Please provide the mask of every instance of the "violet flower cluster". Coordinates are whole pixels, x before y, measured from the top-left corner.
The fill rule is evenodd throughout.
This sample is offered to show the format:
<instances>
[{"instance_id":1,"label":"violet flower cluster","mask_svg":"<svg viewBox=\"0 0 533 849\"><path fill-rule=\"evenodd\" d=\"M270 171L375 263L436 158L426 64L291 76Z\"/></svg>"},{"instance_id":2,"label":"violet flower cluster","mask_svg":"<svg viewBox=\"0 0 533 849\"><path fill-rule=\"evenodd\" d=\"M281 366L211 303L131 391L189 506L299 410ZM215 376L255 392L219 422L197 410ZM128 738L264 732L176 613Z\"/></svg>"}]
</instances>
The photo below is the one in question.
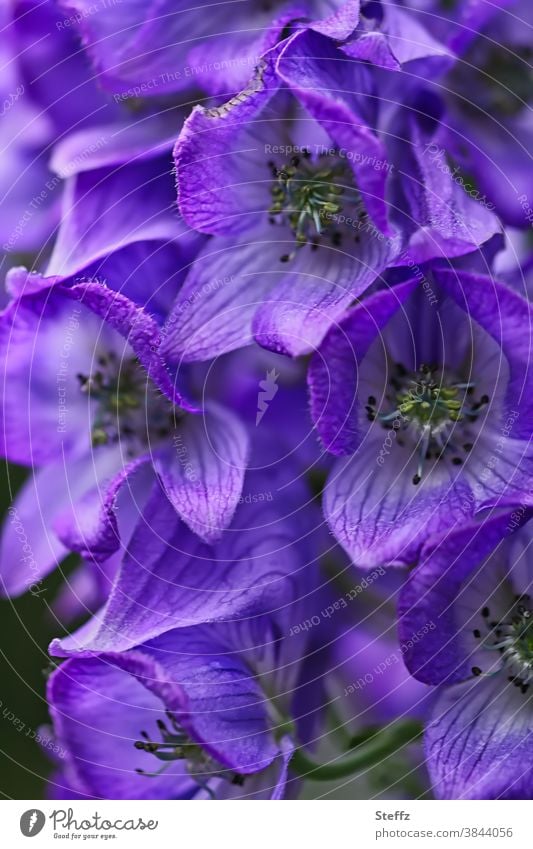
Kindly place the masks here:
<instances>
[{"instance_id":1,"label":"violet flower cluster","mask_svg":"<svg viewBox=\"0 0 533 849\"><path fill-rule=\"evenodd\" d=\"M355 778L360 798L533 799L533 554L531 549L533 460L531 184L531 6L528 0L294 0L186 4L173 0L9 0L1 10L0 48L4 57L1 253L5 286L0 324L3 457L28 471L6 514L0 540L0 590L8 599L31 593L38 614L55 623L46 689L56 759L47 785L51 798L142 799L297 798L306 782ZM49 574L63 579L51 599Z\"/></svg>"}]
</instances>

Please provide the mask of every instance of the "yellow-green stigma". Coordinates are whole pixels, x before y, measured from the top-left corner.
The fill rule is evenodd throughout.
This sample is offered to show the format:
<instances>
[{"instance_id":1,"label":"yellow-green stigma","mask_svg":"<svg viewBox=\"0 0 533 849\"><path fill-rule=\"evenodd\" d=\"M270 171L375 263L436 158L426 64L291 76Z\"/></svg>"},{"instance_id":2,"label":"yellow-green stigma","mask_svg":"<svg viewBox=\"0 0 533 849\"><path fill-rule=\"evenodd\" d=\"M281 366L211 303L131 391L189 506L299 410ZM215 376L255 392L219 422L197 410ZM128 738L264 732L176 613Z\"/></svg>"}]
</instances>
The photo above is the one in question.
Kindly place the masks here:
<instances>
[{"instance_id":1,"label":"yellow-green stigma","mask_svg":"<svg viewBox=\"0 0 533 849\"><path fill-rule=\"evenodd\" d=\"M404 391L397 393L398 410L403 416L416 421L422 426L429 425L435 426L444 421L459 421L462 417L462 402L459 398L460 389L468 388L463 384L446 386L436 382L432 377L432 373L428 367L422 366L418 375L410 382L410 386Z\"/></svg>"},{"instance_id":2,"label":"yellow-green stigma","mask_svg":"<svg viewBox=\"0 0 533 849\"><path fill-rule=\"evenodd\" d=\"M366 408L367 417L371 421L377 420L387 429L394 429L397 434L397 444L402 447L405 436L409 436L418 449L418 460L417 471L411 480L415 486L420 483L426 461L432 458L438 460L449 456L453 465L461 465L463 461L462 452L468 453L473 449L474 435L470 430L489 401L488 395L483 395L478 402L471 397L475 387L474 383L450 380L440 369L422 364L417 372L410 372L400 363L395 363L389 382L392 391L386 393L386 398L393 406L393 412L381 412L376 409L376 400L374 396L369 396ZM460 436L460 449L452 437Z\"/></svg>"}]
</instances>

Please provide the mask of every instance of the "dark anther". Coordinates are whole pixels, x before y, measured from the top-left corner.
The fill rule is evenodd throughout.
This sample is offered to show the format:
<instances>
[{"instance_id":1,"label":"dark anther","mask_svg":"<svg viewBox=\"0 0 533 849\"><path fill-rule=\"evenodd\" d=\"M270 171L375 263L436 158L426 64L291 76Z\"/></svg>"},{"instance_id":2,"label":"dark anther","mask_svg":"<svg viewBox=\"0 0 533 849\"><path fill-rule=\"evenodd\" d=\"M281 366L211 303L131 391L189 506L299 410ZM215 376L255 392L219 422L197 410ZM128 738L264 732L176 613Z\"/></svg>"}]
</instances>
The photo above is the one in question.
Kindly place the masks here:
<instances>
[{"instance_id":1,"label":"dark anther","mask_svg":"<svg viewBox=\"0 0 533 849\"><path fill-rule=\"evenodd\" d=\"M481 675L482 674L482 670L479 667L475 666L473 666L471 672L472 670L472 674L477 677Z\"/></svg>"}]
</instances>

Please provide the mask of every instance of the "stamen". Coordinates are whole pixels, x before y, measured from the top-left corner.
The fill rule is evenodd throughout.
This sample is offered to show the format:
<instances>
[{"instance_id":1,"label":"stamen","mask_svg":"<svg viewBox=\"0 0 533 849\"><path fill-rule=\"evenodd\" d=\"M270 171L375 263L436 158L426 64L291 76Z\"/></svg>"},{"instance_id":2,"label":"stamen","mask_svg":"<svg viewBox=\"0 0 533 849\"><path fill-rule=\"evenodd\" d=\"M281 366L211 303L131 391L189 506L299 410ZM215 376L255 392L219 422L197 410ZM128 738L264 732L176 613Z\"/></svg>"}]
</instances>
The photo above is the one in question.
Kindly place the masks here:
<instances>
[{"instance_id":1,"label":"stamen","mask_svg":"<svg viewBox=\"0 0 533 849\"><path fill-rule=\"evenodd\" d=\"M119 362L114 352L98 355L97 361L99 368L89 375L77 374L81 392L87 395L95 407L92 423L91 434L92 445L96 447L125 440L129 443L128 454L134 455L133 444L137 442L137 448L145 448L152 438L161 438L172 432L178 419L184 415L183 411L174 406L156 388L135 358L127 359Z\"/></svg>"},{"instance_id":2,"label":"stamen","mask_svg":"<svg viewBox=\"0 0 533 849\"><path fill-rule=\"evenodd\" d=\"M352 189L352 198L347 201L351 206L357 207L352 217L359 213L364 216L361 197L353 185L353 178L345 163L337 157L328 155L329 162L322 161L326 155L320 155L317 160L311 160L310 154L307 150L302 157L293 157L289 164L278 169L272 162L267 163L276 180L271 189L272 201L269 211L269 219L273 222L280 218L286 220L294 234L297 249L309 243L314 251L318 248L321 238L329 233L333 245L338 247L342 244L343 231L334 226L336 218L343 208L345 189ZM281 256L280 261L286 263L295 257L295 250Z\"/></svg>"},{"instance_id":3,"label":"stamen","mask_svg":"<svg viewBox=\"0 0 533 849\"><path fill-rule=\"evenodd\" d=\"M459 466L463 464L462 450L469 453L475 444L469 440L471 423L477 420L489 400L485 393L478 402L471 403L470 396L476 385L470 381L446 381L444 374L435 365L421 364L417 372L409 372L402 363L394 363L394 374L388 379L395 393L391 399L392 392L385 397L394 404L392 411L377 411L375 397L370 395L365 409L370 422L378 418L383 428L410 433L416 442L418 460L416 473L412 478L413 485L418 485L423 478L425 465L432 458L438 461L449 455L453 465ZM459 426L463 440L466 436L469 441L453 443L451 437ZM397 438L398 445L404 444Z\"/></svg>"},{"instance_id":4,"label":"stamen","mask_svg":"<svg viewBox=\"0 0 533 849\"><path fill-rule=\"evenodd\" d=\"M508 676L508 680L520 689L522 693L526 693L530 684L533 680L533 615L529 607L525 596L520 596L512 610L510 618L499 621L487 621L491 615L488 607L484 607L481 612L487 631L483 644L483 648L500 654L502 664L509 669L512 674ZM479 630L475 629L474 635L480 634Z\"/></svg>"},{"instance_id":5,"label":"stamen","mask_svg":"<svg viewBox=\"0 0 533 849\"><path fill-rule=\"evenodd\" d=\"M213 759L211 755L207 754L198 743L194 742L181 727L170 711L166 712L171 728L160 718L155 721L162 738L161 742L152 741L146 731L141 731L140 735L143 739L134 742L134 749L154 755L159 760L164 762L162 768L155 772L149 772L139 768L135 769L136 774L153 777L162 774L173 761L182 760L186 762L187 772L213 799L215 795L206 783L213 777L223 778L233 784L243 785L245 777L237 773L229 771Z\"/></svg>"}]
</instances>

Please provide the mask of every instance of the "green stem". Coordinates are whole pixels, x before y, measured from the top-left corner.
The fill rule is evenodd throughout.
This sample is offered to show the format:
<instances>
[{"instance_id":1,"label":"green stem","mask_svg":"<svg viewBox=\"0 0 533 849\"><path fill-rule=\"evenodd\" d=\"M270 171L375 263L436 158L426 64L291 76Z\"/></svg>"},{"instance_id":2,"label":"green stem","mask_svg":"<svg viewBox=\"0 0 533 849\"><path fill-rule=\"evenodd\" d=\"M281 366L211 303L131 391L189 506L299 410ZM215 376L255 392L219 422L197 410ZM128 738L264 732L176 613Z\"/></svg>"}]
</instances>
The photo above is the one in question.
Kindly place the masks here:
<instances>
[{"instance_id":1,"label":"green stem","mask_svg":"<svg viewBox=\"0 0 533 849\"><path fill-rule=\"evenodd\" d=\"M376 765L405 745L414 741L421 733L421 728L418 722L410 720L405 720L397 723L382 731L373 733L370 739L364 740L346 756L330 763L322 764L316 762L301 749L297 749L294 753L291 760L291 767L295 772L309 780L318 781L327 781L346 777Z\"/></svg>"}]
</instances>

